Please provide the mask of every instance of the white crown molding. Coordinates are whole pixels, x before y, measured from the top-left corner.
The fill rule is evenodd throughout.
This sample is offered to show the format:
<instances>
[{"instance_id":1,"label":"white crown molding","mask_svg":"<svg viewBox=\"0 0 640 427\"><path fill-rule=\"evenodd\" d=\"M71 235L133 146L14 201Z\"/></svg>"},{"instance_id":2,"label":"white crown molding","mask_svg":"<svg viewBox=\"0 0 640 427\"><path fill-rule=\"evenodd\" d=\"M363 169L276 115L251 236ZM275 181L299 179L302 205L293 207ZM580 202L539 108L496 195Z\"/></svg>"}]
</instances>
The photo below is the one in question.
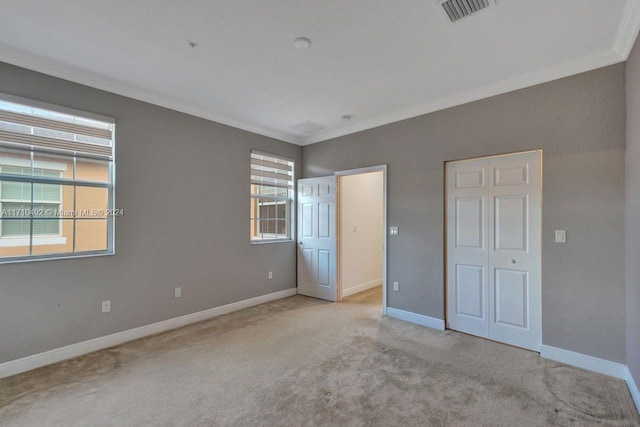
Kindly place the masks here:
<instances>
[{"instance_id":1,"label":"white crown molding","mask_svg":"<svg viewBox=\"0 0 640 427\"><path fill-rule=\"evenodd\" d=\"M182 316L93 339L73 344L11 361L0 363L0 379L96 351L122 344L127 342L174 329L268 302L292 296L297 294L297 287L245 300Z\"/></svg>"},{"instance_id":2,"label":"white crown molding","mask_svg":"<svg viewBox=\"0 0 640 427\"><path fill-rule=\"evenodd\" d=\"M88 71L66 65L56 61L29 54L0 44L0 61L17 66L91 87L131 98L184 113L257 134L295 144L301 144L301 138L297 136L264 128L254 125L234 120L192 105L186 102L139 87L125 83Z\"/></svg>"},{"instance_id":3,"label":"white crown molding","mask_svg":"<svg viewBox=\"0 0 640 427\"><path fill-rule=\"evenodd\" d=\"M606 375L625 380L627 379L627 366L622 364L591 356L567 350L546 345L542 345L540 355L544 358L576 367Z\"/></svg>"},{"instance_id":4,"label":"white crown molding","mask_svg":"<svg viewBox=\"0 0 640 427\"><path fill-rule=\"evenodd\" d=\"M386 315L393 318L416 324L424 326L441 331L445 330L444 320L438 319L423 315L398 309L390 307L388 307L386 311Z\"/></svg>"},{"instance_id":5,"label":"white crown molding","mask_svg":"<svg viewBox=\"0 0 640 427\"><path fill-rule=\"evenodd\" d=\"M254 133L302 146L320 142L445 109L562 78L625 61L628 57L640 30L640 0L627 0L612 48L602 52L487 85L479 88L434 100L412 107L370 119L357 122L303 137L262 127L221 116L183 101L136 86L124 83L113 79L0 45L0 61L99 89L125 96L195 116Z\"/></svg>"},{"instance_id":6,"label":"white crown molding","mask_svg":"<svg viewBox=\"0 0 640 427\"><path fill-rule=\"evenodd\" d=\"M640 30L640 0L627 0L622 16L614 43L613 50L626 61L634 45Z\"/></svg>"},{"instance_id":7,"label":"white crown molding","mask_svg":"<svg viewBox=\"0 0 640 427\"><path fill-rule=\"evenodd\" d=\"M622 57L613 51L606 51L575 60L529 73L513 78L497 82L465 92L441 98L413 107L385 115L341 127L337 129L320 132L316 135L303 138L302 145L308 145L347 135L434 112L532 86L618 63L623 61Z\"/></svg>"}]
</instances>

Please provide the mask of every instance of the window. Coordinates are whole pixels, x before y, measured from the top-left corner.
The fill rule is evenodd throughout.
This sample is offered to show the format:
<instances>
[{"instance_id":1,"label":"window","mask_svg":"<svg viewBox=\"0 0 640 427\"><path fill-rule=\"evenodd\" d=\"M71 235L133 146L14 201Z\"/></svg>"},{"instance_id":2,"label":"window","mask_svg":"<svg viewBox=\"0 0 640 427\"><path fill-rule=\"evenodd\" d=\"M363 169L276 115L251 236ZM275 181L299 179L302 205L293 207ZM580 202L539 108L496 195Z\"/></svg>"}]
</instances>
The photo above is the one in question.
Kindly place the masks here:
<instances>
[{"instance_id":1,"label":"window","mask_svg":"<svg viewBox=\"0 0 640 427\"><path fill-rule=\"evenodd\" d=\"M112 119L49 105L0 93L0 262L81 255L95 255L113 253L114 218L118 212L114 211L113 200L114 187L113 182L114 123Z\"/></svg>"},{"instance_id":2,"label":"window","mask_svg":"<svg viewBox=\"0 0 640 427\"><path fill-rule=\"evenodd\" d=\"M294 175L294 162L281 157L256 151L251 151L251 193L250 234L252 242L261 242L290 240L292 229L292 206Z\"/></svg>"}]
</instances>

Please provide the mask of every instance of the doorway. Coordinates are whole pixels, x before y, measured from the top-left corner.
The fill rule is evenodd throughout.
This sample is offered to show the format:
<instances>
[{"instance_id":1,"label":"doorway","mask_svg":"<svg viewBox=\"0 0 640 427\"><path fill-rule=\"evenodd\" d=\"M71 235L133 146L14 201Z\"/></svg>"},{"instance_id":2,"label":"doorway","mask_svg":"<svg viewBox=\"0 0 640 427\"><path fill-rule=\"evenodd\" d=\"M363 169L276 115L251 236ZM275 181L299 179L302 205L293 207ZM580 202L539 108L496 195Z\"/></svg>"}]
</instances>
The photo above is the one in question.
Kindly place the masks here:
<instances>
[{"instance_id":1,"label":"doorway","mask_svg":"<svg viewBox=\"0 0 640 427\"><path fill-rule=\"evenodd\" d=\"M446 163L446 172L447 322L449 328L481 337L540 352L541 342L541 220L542 151L528 152L450 162Z\"/></svg>"},{"instance_id":2,"label":"doorway","mask_svg":"<svg viewBox=\"0 0 640 427\"><path fill-rule=\"evenodd\" d=\"M382 300L382 313L386 314L386 273L387 269L386 212L386 165L336 172L333 176L302 179L298 180L298 294L339 302L363 292L374 292L378 287Z\"/></svg>"},{"instance_id":3,"label":"doorway","mask_svg":"<svg viewBox=\"0 0 640 427\"><path fill-rule=\"evenodd\" d=\"M377 170L369 172L342 174L338 176L338 290L339 300L371 290L368 294L378 294L382 296L384 240L384 171Z\"/></svg>"}]
</instances>

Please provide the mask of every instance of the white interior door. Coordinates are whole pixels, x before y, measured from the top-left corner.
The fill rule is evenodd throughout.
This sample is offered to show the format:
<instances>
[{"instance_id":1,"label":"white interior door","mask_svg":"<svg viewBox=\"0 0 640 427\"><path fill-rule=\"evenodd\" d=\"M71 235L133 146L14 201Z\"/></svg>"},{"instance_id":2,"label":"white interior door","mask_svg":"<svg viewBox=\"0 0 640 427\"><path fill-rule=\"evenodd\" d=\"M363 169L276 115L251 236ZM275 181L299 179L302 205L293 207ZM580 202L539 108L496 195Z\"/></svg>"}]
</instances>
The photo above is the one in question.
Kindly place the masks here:
<instances>
[{"instance_id":1,"label":"white interior door","mask_svg":"<svg viewBox=\"0 0 640 427\"><path fill-rule=\"evenodd\" d=\"M539 351L541 342L541 152L525 153L451 163L447 164L447 251L448 255L447 276L448 321L449 328L529 349Z\"/></svg>"},{"instance_id":2,"label":"white interior door","mask_svg":"<svg viewBox=\"0 0 640 427\"><path fill-rule=\"evenodd\" d=\"M336 176L300 179L298 185L298 293L304 295L332 301L337 301L336 267Z\"/></svg>"}]
</instances>

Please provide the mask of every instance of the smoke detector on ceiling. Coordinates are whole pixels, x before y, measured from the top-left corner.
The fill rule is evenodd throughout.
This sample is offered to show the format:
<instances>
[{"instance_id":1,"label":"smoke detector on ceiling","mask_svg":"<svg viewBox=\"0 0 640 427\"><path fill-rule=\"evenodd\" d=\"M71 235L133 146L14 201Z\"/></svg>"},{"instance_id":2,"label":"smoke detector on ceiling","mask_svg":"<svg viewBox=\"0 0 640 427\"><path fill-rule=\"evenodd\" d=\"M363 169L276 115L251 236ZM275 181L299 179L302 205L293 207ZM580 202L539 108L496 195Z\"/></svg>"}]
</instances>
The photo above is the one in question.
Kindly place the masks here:
<instances>
[{"instance_id":1,"label":"smoke detector on ceiling","mask_svg":"<svg viewBox=\"0 0 640 427\"><path fill-rule=\"evenodd\" d=\"M436 6L445 17L452 22L456 22L462 19L470 16L480 11L490 7L496 5L496 0L436 0Z\"/></svg>"}]
</instances>

